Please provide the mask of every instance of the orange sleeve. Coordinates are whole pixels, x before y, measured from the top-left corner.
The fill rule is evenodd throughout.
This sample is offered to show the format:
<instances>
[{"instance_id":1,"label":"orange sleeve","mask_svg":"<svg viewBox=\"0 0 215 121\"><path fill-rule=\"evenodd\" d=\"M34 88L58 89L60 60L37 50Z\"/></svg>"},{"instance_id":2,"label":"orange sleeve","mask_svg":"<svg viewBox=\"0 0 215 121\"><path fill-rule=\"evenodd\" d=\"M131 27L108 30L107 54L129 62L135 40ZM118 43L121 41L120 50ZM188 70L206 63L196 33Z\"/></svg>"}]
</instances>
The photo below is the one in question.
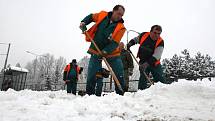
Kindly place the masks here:
<instances>
[{"instance_id":1,"label":"orange sleeve","mask_svg":"<svg viewBox=\"0 0 215 121\"><path fill-rule=\"evenodd\" d=\"M92 18L94 22L97 22L99 17L99 13L96 13L92 15Z\"/></svg>"},{"instance_id":2,"label":"orange sleeve","mask_svg":"<svg viewBox=\"0 0 215 121\"><path fill-rule=\"evenodd\" d=\"M94 13L92 16L93 21L96 22L100 21L102 18L101 17L103 17L107 15L108 13L105 11L101 11L98 13ZM101 16L101 15L102 15L103 16Z\"/></svg>"},{"instance_id":3,"label":"orange sleeve","mask_svg":"<svg viewBox=\"0 0 215 121\"><path fill-rule=\"evenodd\" d=\"M77 71L79 74L80 69L79 65L78 67L77 65Z\"/></svg>"},{"instance_id":4,"label":"orange sleeve","mask_svg":"<svg viewBox=\"0 0 215 121\"><path fill-rule=\"evenodd\" d=\"M64 71L68 71L68 64L64 69Z\"/></svg>"}]
</instances>

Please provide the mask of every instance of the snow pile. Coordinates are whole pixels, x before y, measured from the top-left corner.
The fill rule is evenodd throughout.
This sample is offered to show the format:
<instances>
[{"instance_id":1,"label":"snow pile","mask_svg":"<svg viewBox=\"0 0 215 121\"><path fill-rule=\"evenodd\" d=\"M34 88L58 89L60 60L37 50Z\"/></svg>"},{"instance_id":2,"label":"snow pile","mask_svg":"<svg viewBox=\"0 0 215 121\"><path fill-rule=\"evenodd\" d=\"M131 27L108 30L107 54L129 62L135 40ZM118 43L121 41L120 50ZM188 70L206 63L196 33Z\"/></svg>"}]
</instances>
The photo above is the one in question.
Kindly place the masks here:
<instances>
[{"instance_id":1,"label":"snow pile","mask_svg":"<svg viewBox=\"0 0 215 121\"><path fill-rule=\"evenodd\" d=\"M66 91L58 91L54 92L48 91L35 91L27 90L19 91L9 90L6 92L0 92L0 121L127 121L167 121L185 121L189 120L206 121L215 121L215 80L209 81L206 80L193 82L184 80L180 80L179 82L168 85L158 83L148 89L143 91L139 91L135 93L125 93L125 96L119 96L114 93L110 93L102 97L90 96L83 96L85 97L70 95L66 94Z\"/></svg>"}]
</instances>

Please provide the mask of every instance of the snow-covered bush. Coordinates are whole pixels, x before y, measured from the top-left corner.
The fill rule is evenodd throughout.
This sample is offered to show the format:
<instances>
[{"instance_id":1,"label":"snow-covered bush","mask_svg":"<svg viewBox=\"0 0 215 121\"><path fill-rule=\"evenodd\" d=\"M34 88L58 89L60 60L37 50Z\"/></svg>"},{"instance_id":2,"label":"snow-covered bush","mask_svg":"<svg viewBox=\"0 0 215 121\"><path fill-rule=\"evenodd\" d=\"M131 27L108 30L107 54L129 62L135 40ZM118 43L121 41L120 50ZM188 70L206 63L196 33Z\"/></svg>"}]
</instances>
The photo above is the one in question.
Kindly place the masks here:
<instances>
[{"instance_id":1,"label":"snow-covered bush","mask_svg":"<svg viewBox=\"0 0 215 121\"><path fill-rule=\"evenodd\" d=\"M199 52L193 57L190 56L190 54L187 49L186 49L181 52L181 55L177 55L175 54L172 58L168 59L164 59L162 62L164 71L167 79L174 81L178 79L196 80L199 79L215 77L215 61L213 61L211 57L208 54L204 55Z\"/></svg>"}]
</instances>

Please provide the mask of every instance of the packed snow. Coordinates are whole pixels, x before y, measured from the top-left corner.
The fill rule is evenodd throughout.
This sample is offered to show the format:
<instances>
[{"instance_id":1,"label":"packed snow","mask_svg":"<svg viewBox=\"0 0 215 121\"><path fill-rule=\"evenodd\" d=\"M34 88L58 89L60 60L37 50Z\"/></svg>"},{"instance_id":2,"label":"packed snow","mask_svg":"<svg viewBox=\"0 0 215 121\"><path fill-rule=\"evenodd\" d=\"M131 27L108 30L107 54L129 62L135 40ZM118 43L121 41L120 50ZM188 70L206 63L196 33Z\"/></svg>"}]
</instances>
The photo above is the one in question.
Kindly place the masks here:
<instances>
[{"instance_id":1,"label":"packed snow","mask_svg":"<svg viewBox=\"0 0 215 121\"><path fill-rule=\"evenodd\" d=\"M166 85L159 83L152 86L148 89L143 91L139 91L134 93L127 93L126 92L124 96L120 96L114 93L109 93L101 97L91 96L76 96L66 93L66 91L33 91L29 90L15 91L11 89L5 92L1 91L0 94L0 121L185 121L189 120L202 121L215 121L215 79L212 79L212 81L205 80L201 81L193 81L181 80L170 85Z\"/></svg>"}]
</instances>

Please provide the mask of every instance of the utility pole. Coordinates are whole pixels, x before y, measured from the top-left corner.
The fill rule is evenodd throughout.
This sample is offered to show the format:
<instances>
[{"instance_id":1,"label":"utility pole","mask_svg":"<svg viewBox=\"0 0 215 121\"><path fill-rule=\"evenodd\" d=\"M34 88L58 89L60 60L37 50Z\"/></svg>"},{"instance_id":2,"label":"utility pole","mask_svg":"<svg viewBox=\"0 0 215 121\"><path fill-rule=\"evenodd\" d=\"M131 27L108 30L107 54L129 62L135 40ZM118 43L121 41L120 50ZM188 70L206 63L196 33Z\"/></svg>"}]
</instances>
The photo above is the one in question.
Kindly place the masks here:
<instances>
[{"instance_id":1,"label":"utility pole","mask_svg":"<svg viewBox=\"0 0 215 121\"><path fill-rule=\"evenodd\" d=\"M7 61L8 61L8 57L10 49L10 45L11 45L9 42L8 49L6 56L4 67L4 69L6 69Z\"/></svg>"},{"instance_id":2,"label":"utility pole","mask_svg":"<svg viewBox=\"0 0 215 121\"><path fill-rule=\"evenodd\" d=\"M3 77L2 88L2 90L5 82L5 70L7 65L8 57L10 49L10 45L12 44L9 43L7 52L4 66L3 71Z\"/></svg>"}]
</instances>

